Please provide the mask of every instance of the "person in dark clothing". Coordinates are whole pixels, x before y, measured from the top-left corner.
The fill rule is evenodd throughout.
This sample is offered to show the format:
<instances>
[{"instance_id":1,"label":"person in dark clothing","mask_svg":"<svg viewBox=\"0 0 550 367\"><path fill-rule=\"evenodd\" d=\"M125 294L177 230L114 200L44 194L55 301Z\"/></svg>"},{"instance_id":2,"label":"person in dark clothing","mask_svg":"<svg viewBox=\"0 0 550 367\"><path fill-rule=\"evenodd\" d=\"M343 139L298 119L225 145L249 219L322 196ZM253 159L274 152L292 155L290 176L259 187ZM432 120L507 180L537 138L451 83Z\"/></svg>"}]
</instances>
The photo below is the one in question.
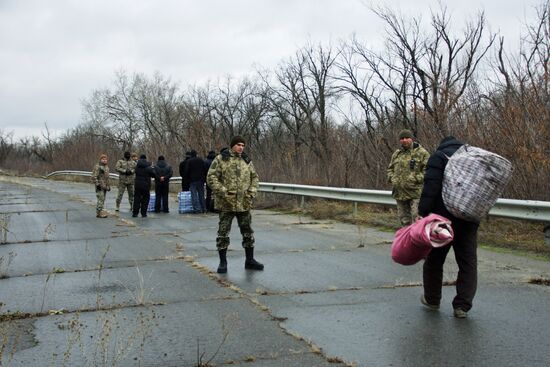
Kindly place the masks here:
<instances>
[{"instance_id":1,"label":"person in dark clothing","mask_svg":"<svg viewBox=\"0 0 550 367\"><path fill-rule=\"evenodd\" d=\"M147 210L150 197L151 179L155 174L152 164L147 159L143 153L137 162L135 172L135 186L134 201L132 209L132 216L136 218L140 211L142 217L147 217Z\"/></svg>"},{"instance_id":2,"label":"person in dark clothing","mask_svg":"<svg viewBox=\"0 0 550 367\"><path fill-rule=\"evenodd\" d=\"M424 178L424 183L418 209L419 216L423 217L433 213L441 215L451 221L454 234L454 238L450 245L432 249L425 261L423 267L423 283L424 293L421 298L421 303L431 309L439 309L442 294L443 266L449 251L452 246L459 269L456 284L456 295L452 302L455 318L467 318L467 312L472 308L472 304L477 288L477 234L479 223L470 222L455 217L445 207L442 196L442 191L444 171L449 158L464 144L452 136L448 136L443 139L436 151L429 158Z\"/></svg>"},{"instance_id":3,"label":"person in dark clothing","mask_svg":"<svg viewBox=\"0 0 550 367\"><path fill-rule=\"evenodd\" d=\"M206 173L204 162L199 156L198 158L196 151L192 150L191 153L191 157L185 165L184 176L188 178L190 183L191 199L194 213L202 213L206 212L204 189Z\"/></svg>"},{"instance_id":4,"label":"person in dark clothing","mask_svg":"<svg viewBox=\"0 0 550 367\"><path fill-rule=\"evenodd\" d=\"M185 176L185 167L187 163L187 162L191 157L191 151L186 151L184 160L180 162L179 167L179 172L181 179L182 191L190 191L190 183L189 178Z\"/></svg>"},{"instance_id":5,"label":"person in dark clothing","mask_svg":"<svg viewBox=\"0 0 550 367\"><path fill-rule=\"evenodd\" d=\"M210 186L206 183L206 201L205 199L206 210L210 212L215 212L214 205L212 198L212 190ZM205 173L204 181L206 182L206 173L207 173L216 155L215 151L209 151L207 156L205 160L204 159Z\"/></svg>"},{"instance_id":6,"label":"person in dark clothing","mask_svg":"<svg viewBox=\"0 0 550 367\"><path fill-rule=\"evenodd\" d=\"M155 174L155 194L156 198L155 203L155 212L160 214L161 208L164 213L169 213L169 208L168 204L169 198L169 180L173 175L173 171L171 166L165 161L165 156L159 156L154 168Z\"/></svg>"}]
</instances>

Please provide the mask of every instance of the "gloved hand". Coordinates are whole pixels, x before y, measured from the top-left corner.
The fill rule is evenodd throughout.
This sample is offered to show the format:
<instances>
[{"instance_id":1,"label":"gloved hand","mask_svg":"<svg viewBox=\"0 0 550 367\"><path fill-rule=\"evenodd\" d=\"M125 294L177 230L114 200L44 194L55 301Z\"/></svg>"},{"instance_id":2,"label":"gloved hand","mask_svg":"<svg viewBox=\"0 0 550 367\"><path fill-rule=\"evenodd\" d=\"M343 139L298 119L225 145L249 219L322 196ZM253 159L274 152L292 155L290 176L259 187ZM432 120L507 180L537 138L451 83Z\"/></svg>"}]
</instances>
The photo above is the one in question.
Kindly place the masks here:
<instances>
[{"instance_id":1,"label":"gloved hand","mask_svg":"<svg viewBox=\"0 0 550 367\"><path fill-rule=\"evenodd\" d=\"M96 190L99 191L101 190L101 186L100 185L96 185Z\"/></svg>"},{"instance_id":2,"label":"gloved hand","mask_svg":"<svg viewBox=\"0 0 550 367\"><path fill-rule=\"evenodd\" d=\"M126 175L131 175L132 174L131 170L126 170Z\"/></svg>"},{"instance_id":3,"label":"gloved hand","mask_svg":"<svg viewBox=\"0 0 550 367\"><path fill-rule=\"evenodd\" d=\"M110 191L111 189L109 186L106 190L106 191Z\"/></svg>"}]
</instances>

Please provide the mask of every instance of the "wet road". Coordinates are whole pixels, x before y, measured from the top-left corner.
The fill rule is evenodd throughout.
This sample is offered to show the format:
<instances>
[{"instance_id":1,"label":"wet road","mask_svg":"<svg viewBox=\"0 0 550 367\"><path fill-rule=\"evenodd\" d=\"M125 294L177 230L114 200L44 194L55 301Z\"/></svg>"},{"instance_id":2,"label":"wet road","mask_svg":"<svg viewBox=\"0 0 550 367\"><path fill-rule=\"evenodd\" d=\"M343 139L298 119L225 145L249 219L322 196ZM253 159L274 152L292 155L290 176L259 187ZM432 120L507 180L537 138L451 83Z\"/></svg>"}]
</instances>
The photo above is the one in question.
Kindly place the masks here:
<instances>
[{"instance_id":1,"label":"wet road","mask_svg":"<svg viewBox=\"0 0 550 367\"><path fill-rule=\"evenodd\" d=\"M527 283L531 278L550 278L550 263L508 254L479 251L479 289L469 318L461 321L452 317L453 287L446 287L440 312L427 311L420 304L421 265L406 267L392 263L389 252L392 234L369 228L264 211L253 212L257 258L267 266L263 273L243 270L244 256L237 227L234 223L228 275L216 275L217 255L214 242L218 218L214 215L177 215L177 203L171 198L171 214L151 214L146 218L132 218L126 205L116 217L113 210L116 191L108 193L106 208L114 215L106 219L95 219L95 195L89 185L25 178L0 177L0 316L1 365L26 366L37 365L196 366L200 362L220 366L334 366L343 365L370 366L547 366L550 362L550 287ZM453 281L457 267L449 260L444 279Z\"/></svg>"}]
</instances>

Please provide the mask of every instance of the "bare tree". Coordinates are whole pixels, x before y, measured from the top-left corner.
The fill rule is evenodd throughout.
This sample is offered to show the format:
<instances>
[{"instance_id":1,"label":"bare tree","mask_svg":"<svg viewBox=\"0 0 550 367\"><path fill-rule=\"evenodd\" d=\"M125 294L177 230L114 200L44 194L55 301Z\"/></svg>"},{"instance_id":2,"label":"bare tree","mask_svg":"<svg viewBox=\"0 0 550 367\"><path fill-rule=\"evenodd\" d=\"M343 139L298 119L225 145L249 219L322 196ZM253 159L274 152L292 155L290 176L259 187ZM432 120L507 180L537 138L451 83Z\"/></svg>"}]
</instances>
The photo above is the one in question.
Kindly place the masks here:
<instances>
[{"instance_id":1,"label":"bare tree","mask_svg":"<svg viewBox=\"0 0 550 367\"><path fill-rule=\"evenodd\" d=\"M331 157L331 148L329 142L333 123L330 116L331 105L337 96L337 91L332 82L331 73L338 53L330 47L307 45L299 50L293 58L281 64L275 74L275 82L269 82L264 75L271 103L271 107L279 121L287 128L294 140L295 154L302 144L306 145L320 161L322 173L325 177L325 184L329 184L332 178L329 168Z\"/></svg>"},{"instance_id":2,"label":"bare tree","mask_svg":"<svg viewBox=\"0 0 550 367\"><path fill-rule=\"evenodd\" d=\"M460 36L452 36L451 17L443 5L439 11L431 15L430 33L426 35L422 34L420 26L420 20L413 18L411 23L387 8L374 9L375 13L386 23L388 35L388 42L393 53L401 58L406 66L412 72L411 76L413 84L409 89L413 93L415 113L424 113L441 135L446 135L451 132L450 116L464 94L479 64L491 47L495 39L495 35L489 35L485 41L485 17L483 12L479 13L472 22L468 23ZM399 65L394 66L399 69Z\"/></svg>"},{"instance_id":3,"label":"bare tree","mask_svg":"<svg viewBox=\"0 0 550 367\"><path fill-rule=\"evenodd\" d=\"M13 132L5 132L4 130L0 129L0 164L3 164L13 151L14 151Z\"/></svg>"}]
</instances>

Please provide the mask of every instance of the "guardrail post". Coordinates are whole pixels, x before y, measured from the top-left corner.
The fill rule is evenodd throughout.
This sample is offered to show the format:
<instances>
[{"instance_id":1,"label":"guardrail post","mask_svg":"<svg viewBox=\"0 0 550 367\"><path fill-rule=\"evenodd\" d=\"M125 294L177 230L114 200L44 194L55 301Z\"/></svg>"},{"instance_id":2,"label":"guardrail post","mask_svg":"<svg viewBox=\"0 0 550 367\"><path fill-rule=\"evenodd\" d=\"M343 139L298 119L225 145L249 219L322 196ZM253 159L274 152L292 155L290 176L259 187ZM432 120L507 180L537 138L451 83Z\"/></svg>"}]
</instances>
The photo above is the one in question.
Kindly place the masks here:
<instances>
[{"instance_id":1,"label":"guardrail post","mask_svg":"<svg viewBox=\"0 0 550 367\"><path fill-rule=\"evenodd\" d=\"M545 245L546 245L550 246L550 223L545 223L544 228L544 241Z\"/></svg>"},{"instance_id":2,"label":"guardrail post","mask_svg":"<svg viewBox=\"0 0 550 367\"><path fill-rule=\"evenodd\" d=\"M301 196L301 202L300 206L301 210L304 210L305 208L305 196Z\"/></svg>"},{"instance_id":3,"label":"guardrail post","mask_svg":"<svg viewBox=\"0 0 550 367\"><path fill-rule=\"evenodd\" d=\"M353 209L353 217L356 218L358 213L358 203L356 202L352 203L354 204Z\"/></svg>"}]
</instances>

